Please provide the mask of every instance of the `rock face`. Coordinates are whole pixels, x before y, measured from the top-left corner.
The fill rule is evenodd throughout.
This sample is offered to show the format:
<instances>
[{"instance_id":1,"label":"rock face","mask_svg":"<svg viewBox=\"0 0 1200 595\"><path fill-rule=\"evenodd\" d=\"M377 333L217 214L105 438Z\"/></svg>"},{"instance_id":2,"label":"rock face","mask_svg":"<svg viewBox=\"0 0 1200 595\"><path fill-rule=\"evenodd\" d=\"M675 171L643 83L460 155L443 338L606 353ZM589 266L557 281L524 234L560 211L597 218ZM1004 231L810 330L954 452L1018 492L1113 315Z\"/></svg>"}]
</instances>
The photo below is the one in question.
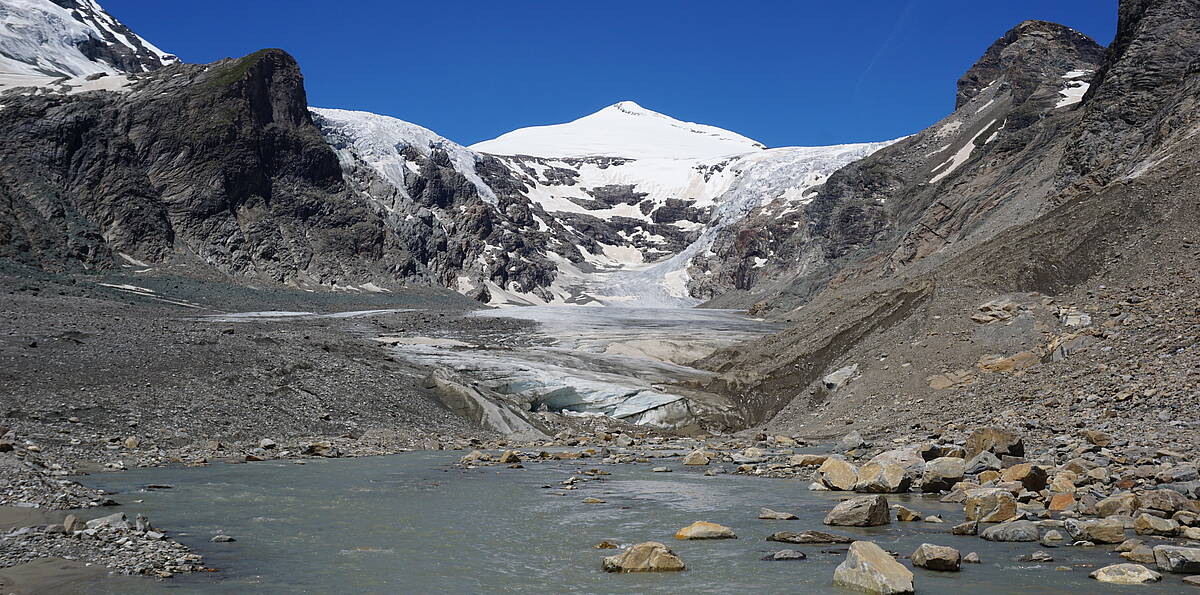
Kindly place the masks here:
<instances>
[{"instance_id":1,"label":"rock face","mask_svg":"<svg viewBox=\"0 0 1200 595\"><path fill-rule=\"evenodd\" d=\"M890 510L887 499L883 496L863 496L853 498L839 503L827 514L823 522L828 525L843 526L876 526L890 523Z\"/></svg>"},{"instance_id":2,"label":"rock face","mask_svg":"<svg viewBox=\"0 0 1200 595\"><path fill-rule=\"evenodd\" d=\"M1101 582L1127 585L1140 584L1161 581L1161 575L1139 564L1123 563L1106 566L1091 573L1088 576Z\"/></svg>"},{"instance_id":3,"label":"rock face","mask_svg":"<svg viewBox=\"0 0 1200 595\"><path fill-rule=\"evenodd\" d=\"M914 566L939 571L958 571L960 567L960 552L952 547L939 546L925 543L918 547L910 557Z\"/></svg>"},{"instance_id":4,"label":"rock face","mask_svg":"<svg viewBox=\"0 0 1200 595\"><path fill-rule=\"evenodd\" d=\"M913 573L896 561L880 547L872 542L857 541L851 544L845 560L835 570L833 580L834 586L872 594L887 595L909 594L914 592Z\"/></svg>"},{"instance_id":5,"label":"rock face","mask_svg":"<svg viewBox=\"0 0 1200 595\"><path fill-rule=\"evenodd\" d=\"M617 555L604 558L602 566L606 572L626 573L631 572L662 572L681 571L686 569L684 562L671 550L662 543L650 541L641 543L631 546L621 553Z\"/></svg>"},{"instance_id":6,"label":"rock face","mask_svg":"<svg viewBox=\"0 0 1200 595\"><path fill-rule=\"evenodd\" d=\"M691 525L681 529L675 534L675 538L681 540L729 539L736 539L735 533L728 527L714 523L702 521L697 521Z\"/></svg>"}]
</instances>

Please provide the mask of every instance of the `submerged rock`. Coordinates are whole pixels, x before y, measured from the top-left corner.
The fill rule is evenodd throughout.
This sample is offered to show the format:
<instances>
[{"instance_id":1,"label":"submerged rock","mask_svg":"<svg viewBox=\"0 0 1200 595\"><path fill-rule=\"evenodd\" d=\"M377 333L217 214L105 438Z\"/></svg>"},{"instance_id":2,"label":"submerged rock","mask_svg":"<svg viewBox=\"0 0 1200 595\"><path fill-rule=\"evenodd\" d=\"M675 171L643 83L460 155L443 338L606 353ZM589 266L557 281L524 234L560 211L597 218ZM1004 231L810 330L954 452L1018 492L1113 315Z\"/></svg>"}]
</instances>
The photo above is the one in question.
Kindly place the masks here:
<instances>
[{"instance_id":1,"label":"submerged rock","mask_svg":"<svg viewBox=\"0 0 1200 595\"><path fill-rule=\"evenodd\" d=\"M735 533L728 527L714 523L702 521L698 521L690 525L677 531L674 537L681 540L724 539L736 539Z\"/></svg>"},{"instance_id":2,"label":"submerged rock","mask_svg":"<svg viewBox=\"0 0 1200 595\"><path fill-rule=\"evenodd\" d=\"M804 560L808 557L804 553L795 550L787 549L778 551L764 558L765 560L778 561L783 561Z\"/></svg>"},{"instance_id":3,"label":"submerged rock","mask_svg":"<svg viewBox=\"0 0 1200 595\"><path fill-rule=\"evenodd\" d=\"M1139 564L1127 563L1122 563L1103 567L1089 574L1089 577L1101 582L1127 585L1161 581L1162 575Z\"/></svg>"},{"instance_id":4,"label":"submerged rock","mask_svg":"<svg viewBox=\"0 0 1200 595\"><path fill-rule=\"evenodd\" d=\"M617 573L640 572L659 572L682 571L686 569L684 562L670 549L662 543L650 541L632 545L621 553L616 555L604 558L602 565L604 571Z\"/></svg>"},{"instance_id":5,"label":"submerged rock","mask_svg":"<svg viewBox=\"0 0 1200 595\"><path fill-rule=\"evenodd\" d=\"M913 578L912 572L899 563L875 543L864 541L856 541L851 544L845 560L835 570L833 580L834 586L872 594L885 595L897 595L914 593Z\"/></svg>"},{"instance_id":6,"label":"submerged rock","mask_svg":"<svg viewBox=\"0 0 1200 595\"><path fill-rule=\"evenodd\" d=\"M795 520L799 518L795 514L776 511L766 508L761 508L757 518L767 520Z\"/></svg>"},{"instance_id":7,"label":"submerged rock","mask_svg":"<svg viewBox=\"0 0 1200 595\"><path fill-rule=\"evenodd\" d=\"M771 541L796 544L848 544L854 542L853 538L845 536L818 531L810 530L798 532L785 531L777 532L768 537L767 540Z\"/></svg>"}]
</instances>

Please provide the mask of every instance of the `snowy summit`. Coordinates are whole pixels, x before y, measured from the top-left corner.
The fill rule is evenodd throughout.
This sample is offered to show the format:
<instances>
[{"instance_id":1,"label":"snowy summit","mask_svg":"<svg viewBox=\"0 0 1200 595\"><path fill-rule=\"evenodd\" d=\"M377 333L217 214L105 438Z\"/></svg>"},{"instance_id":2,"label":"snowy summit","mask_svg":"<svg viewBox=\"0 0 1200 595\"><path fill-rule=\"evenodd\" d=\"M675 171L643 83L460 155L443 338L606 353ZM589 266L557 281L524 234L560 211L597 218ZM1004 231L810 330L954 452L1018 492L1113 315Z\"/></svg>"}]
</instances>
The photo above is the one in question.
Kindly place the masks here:
<instances>
[{"instance_id":1,"label":"snowy summit","mask_svg":"<svg viewBox=\"0 0 1200 595\"><path fill-rule=\"evenodd\" d=\"M766 149L763 144L739 134L713 126L682 121L645 108L632 101L622 101L571 122L562 124L521 128L492 139L471 145L472 150L498 155L525 155L539 157L578 157L603 156L631 158L708 159L751 153Z\"/></svg>"}]
</instances>

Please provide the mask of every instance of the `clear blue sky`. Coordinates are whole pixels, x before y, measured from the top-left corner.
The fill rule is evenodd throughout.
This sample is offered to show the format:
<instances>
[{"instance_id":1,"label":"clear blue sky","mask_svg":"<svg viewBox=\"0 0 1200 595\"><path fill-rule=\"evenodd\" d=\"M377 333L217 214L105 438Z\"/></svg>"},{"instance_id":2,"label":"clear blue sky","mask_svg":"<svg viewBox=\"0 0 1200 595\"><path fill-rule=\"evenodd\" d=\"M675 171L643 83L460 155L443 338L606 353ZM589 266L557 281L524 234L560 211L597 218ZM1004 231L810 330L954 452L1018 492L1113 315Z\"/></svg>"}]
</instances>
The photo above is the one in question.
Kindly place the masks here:
<instances>
[{"instance_id":1,"label":"clear blue sky","mask_svg":"<svg viewBox=\"0 0 1200 595\"><path fill-rule=\"evenodd\" d=\"M143 37L188 62L208 62L269 47L284 48L297 58L305 75L310 105L365 110L412 121L466 145L521 127L569 121L621 100L632 100L673 117L727 128L773 146L826 144L887 139L915 132L946 115L953 106L956 79L1003 33L1024 19L1044 19L1068 25L1108 46L1115 31L1117 0L1011 0L975 2L940 0L743 1L417 0L207 0L196 2L101 0L102 5Z\"/></svg>"}]
</instances>

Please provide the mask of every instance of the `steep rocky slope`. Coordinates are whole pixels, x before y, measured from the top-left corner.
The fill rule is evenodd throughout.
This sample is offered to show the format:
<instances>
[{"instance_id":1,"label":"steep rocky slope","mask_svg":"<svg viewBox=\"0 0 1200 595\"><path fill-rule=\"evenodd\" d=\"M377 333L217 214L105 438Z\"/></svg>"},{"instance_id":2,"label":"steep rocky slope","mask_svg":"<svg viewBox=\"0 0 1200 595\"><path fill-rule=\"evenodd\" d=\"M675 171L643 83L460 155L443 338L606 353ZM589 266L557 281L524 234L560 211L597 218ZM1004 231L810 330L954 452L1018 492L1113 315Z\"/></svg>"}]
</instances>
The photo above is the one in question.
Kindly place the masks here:
<instances>
[{"instance_id":1,"label":"steep rocky slope","mask_svg":"<svg viewBox=\"0 0 1200 595\"><path fill-rule=\"evenodd\" d=\"M994 71L987 56L960 84L962 105L949 120L836 173L819 193L810 212L813 268L774 264L781 273L773 286L753 286L763 309L796 323L784 333L714 355L705 364L724 373L723 387L737 395L746 415L775 426L831 435L847 427L875 428L969 422L1092 423L1124 431L1156 429L1156 436L1195 434L1184 413L1197 407L1200 315L1190 297L1199 291L1197 237L1200 222L1197 169L1200 85L1200 5L1196 2L1122 1L1118 37L1098 62L1063 28L1028 22L1004 39L997 43L1035 48L1040 60L1014 60ZM944 166L904 166L920 161L922 146L959 120L972 145L964 160ZM1018 102L1013 81L1033 79L1009 71L1040 63L1051 65L1024 102ZM1064 87L1062 76L1092 66L1097 70L1086 93ZM989 122L1003 118L1005 127L992 140Z\"/></svg>"}]
</instances>

